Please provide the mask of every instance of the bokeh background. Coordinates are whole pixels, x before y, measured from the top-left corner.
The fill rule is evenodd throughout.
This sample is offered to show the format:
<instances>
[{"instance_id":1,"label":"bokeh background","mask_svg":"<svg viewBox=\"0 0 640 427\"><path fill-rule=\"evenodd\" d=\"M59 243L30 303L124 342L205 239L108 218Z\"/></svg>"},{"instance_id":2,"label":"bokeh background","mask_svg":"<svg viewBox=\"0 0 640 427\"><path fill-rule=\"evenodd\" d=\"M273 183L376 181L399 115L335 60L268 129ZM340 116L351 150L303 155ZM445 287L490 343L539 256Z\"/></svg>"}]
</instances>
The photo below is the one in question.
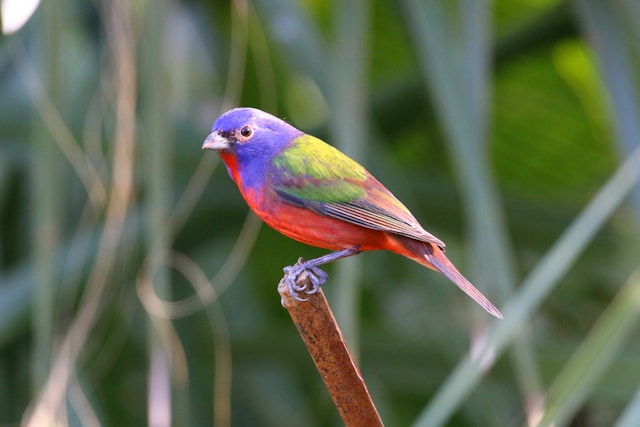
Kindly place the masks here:
<instances>
[{"instance_id":1,"label":"bokeh background","mask_svg":"<svg viewBox=\"0 0 640 427\"><path fill-rule=\"evenodd\" d=\"M13 25L10 0L3 0L0 45L0 426L334 426L342 423L277 293L282 267L325 252L290 241L253 218L216 155L200 149L214 119L228 108L247 105L264 109L330 142L365 165L409 207L426 228L447 242L449 256L503 311L506 319L496 322L439 275L391 253L368 253L330 265L325 291L387 426L456 426L636 426L640 417L640 272L640 185L640 3L634 0L358 1L285 0L189 1L143 0L43 1L23 27Z\"/></svg>"}]
</instances>

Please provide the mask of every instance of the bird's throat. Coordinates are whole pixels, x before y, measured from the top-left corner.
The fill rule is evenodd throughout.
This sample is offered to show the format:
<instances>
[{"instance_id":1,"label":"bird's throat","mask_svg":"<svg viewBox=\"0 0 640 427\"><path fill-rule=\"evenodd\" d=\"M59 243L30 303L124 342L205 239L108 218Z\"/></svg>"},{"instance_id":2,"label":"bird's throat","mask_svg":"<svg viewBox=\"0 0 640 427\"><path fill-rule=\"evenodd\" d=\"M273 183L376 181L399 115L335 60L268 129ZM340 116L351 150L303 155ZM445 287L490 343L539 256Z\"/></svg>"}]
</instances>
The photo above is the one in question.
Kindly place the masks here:
<instances>
[{"instance_id":1,"label":"bird's throat","mask_svg":"<svg viewBox=\"0 0 640 427\"><path fill-rule=\"evenodd\" d=\"M238 167L237 158L235 155L227 151L219 151L218 154L225 164L229 175L236 183L239 188L242 188L242 178Z\"/></svg>"}]
</instances>

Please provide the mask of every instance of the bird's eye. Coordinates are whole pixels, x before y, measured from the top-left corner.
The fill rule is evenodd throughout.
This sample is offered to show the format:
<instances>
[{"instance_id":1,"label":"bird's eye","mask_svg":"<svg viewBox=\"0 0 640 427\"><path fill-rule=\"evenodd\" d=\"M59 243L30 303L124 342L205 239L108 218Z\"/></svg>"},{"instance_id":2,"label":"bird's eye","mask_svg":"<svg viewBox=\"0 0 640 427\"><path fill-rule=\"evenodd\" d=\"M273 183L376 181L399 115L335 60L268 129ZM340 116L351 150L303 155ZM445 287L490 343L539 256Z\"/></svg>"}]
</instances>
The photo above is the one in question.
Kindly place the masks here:
<instances>
[{"instance_id":1,"label":"bird's eye","mask_svg":"<svg viewBox=\"0 0 640 427\"><path fill-rule=\"evenodd\" d=\"M252 127L247 125L247 126L242 127L239 132L240 140L244 141L248 140L253 134L253 129Z\"/></svg>"}]
</instances>

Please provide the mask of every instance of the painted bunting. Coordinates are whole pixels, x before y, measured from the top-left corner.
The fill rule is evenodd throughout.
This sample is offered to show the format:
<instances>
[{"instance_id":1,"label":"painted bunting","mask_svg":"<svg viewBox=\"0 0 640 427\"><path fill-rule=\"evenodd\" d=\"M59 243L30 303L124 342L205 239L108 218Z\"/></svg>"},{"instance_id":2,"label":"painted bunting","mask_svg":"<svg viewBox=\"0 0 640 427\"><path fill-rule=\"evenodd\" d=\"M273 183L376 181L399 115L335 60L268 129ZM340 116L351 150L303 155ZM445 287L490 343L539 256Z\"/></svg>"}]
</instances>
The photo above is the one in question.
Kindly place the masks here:
<instances>
[{"instance_id":1,"label":"painted bunting","mask_svg":"<svg viewBox=\"0 0 640 427\"><path fill-rule=\"evenodd\" d=\"M425 230L401 202L362 166L322 140L306 134L282 120L260 110L249 108L237 108L224 113L214 123L201 148L217 151L250 208L267 224L283 234L300 242L335 251L326 255L306 261L300 260L296 265L284 268L289 293L298 300L305 300L299 294L316 292L328 276L317 266L369 250L387 250L406 257L424 266L442 273L488 312L498 318L502 318L500 311L460 273L444 254L445 243ZM296 278L306 270L313 285L310 289L298 285Z\"/></svg>"}]
</instances>

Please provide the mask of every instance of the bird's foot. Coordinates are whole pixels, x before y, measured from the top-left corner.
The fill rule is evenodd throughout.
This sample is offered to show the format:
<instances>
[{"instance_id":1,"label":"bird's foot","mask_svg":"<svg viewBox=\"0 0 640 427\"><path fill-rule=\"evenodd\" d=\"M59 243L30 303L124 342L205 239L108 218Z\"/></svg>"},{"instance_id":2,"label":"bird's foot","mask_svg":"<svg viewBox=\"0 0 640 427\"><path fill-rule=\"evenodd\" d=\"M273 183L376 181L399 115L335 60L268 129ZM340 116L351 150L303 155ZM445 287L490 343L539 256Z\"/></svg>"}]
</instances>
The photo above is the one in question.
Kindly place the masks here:
<instances>
[{"instance_id":1,"label":"bird's foot","mask_svg":"<svg viewBox=\"0 0 640 427\"><path fill-rule=\"evenodd\" d=\"M301 297L300 294L311 295L318 292L322 284L326 282L328 275L318 267L305 262L303 258L299 258L297 263L292 266L288 266L283 269L285 276L285 282L291 297L300 302L308 300L308 297Z\"/></svg>"}]
</instances>

